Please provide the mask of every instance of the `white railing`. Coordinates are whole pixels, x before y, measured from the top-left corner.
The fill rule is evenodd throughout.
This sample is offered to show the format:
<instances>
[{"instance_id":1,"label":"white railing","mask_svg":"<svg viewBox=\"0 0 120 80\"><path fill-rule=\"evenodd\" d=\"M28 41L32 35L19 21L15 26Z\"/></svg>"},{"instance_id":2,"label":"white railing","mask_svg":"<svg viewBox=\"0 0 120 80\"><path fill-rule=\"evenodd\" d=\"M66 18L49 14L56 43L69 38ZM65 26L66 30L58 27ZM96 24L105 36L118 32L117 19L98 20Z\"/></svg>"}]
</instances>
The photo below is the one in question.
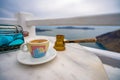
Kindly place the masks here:
<instances>
[{"instance_id":1,"label":"white railing","mask_svg":"<svg viewBox=\"0 0 120 80\"><path fill-rule=\"evenodd\" d=\"M92 25L99 26L97 25L108 26L120 26L120 14L109 14L107 15L102 15L90 16L80 17L66 18L56 19L52 19L38 20L31 20L27 21L27 25L43 25L47 26L46 25L48 26L53 25L51 26L62 25L74 25L72 26L78 25L76 26L85 25L89 25L87 26Z\"/></svg>"},{"instance_id":2,"label":"white railing","mask_svg":"<svg viewBox=\"0 0 120 80\"><path fill-rule=\"evenodd\" d=\"M46 25L50 26L63 25L78 25L76 26L80 25L78 26L83 25L93 25L97 26L101 25L100 26L104 25L111 26L120 26L120 14L115 14L101 15L95 16L79 17L68 18L56 19L35 19L35 17L33 17L33 15L29 13L19 13L15 15L16 17L15 19L1 18L0 19L0 24L4 24L17 25L21 25L26 32L27 30L30 34L30 36L34 36L35 34L35 26L37 25L42 26L46 26ZM109 55L110 53L111 52L107 52L103 50L101 51L103 52L99 52L99 50L88 48L86 46L86 49L90 51L92 50L92 52L96 52L97 54L102 53L108 53L106 54L101 54L108 57L116 58L114 59L120 60L120 54L119 57L117 53L115 56L115 53L113 57L113 55Z\"/></svg>"},{"instance_id":3,"label":"white railing","mask_svg":"<svg viewBox=\"0 0 120 80\"><path fill-rule=\"evenodd\" d=\"M16 25L17 24L22 26L25 31L29 31L30 33L30 35L35 35L35 31L32 29L35 29L35 27L33 27L38 25L41 26L47 26L45 25L49 26L53 26L64 25L70 25L70 26L72 25L77 26L75 25L79 26L84 25L88 25L92 26L90 25L101 26L106 26L104 25L109 26L120 26L120 14L109 14L101 15L91 16L77 17L69 18L53 19L35 19L35 18L32 14L28 13L18 13L14 16L17 18L13 19L6 19L0 18L0 24L9 24L14 25L14 24Z\"/></svg>"},{"instance_id":4,"label":"white railing","mask_svg":"<svg viewBox=\"0 0 120 80\"><path fill-rule=\"evenodd\" d=\"M24 25L31 26L36 26L34 25L38 26L36 25L43 26L60 26L58 25L63 26L82 26L82 25L86 26L90 25L89 26L93 25L91 26L120 26L120 14L110 14L106 15L101 15L93 16L79 17L68 18L54 19L30 19L26 20L26 24ZM32 27L31 31L33 29Z\"/></svg>"}]
</instances>

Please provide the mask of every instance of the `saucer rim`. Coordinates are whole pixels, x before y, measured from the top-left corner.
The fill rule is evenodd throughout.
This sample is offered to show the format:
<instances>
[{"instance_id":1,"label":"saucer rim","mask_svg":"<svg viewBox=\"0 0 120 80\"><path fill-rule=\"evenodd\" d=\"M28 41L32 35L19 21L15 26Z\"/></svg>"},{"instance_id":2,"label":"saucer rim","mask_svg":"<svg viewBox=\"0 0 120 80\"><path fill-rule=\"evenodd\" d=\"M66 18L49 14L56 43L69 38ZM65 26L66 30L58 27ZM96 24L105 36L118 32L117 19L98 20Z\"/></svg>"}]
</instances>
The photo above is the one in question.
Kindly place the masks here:
<instances>
[{"instance_id":1,"label":"saucer rim","mask_svg":"<svg viewBox=\"0 0 120 80\"><path fill-rule=\"evenodd\" d=\"M53 48L50 48L52 51L51 52L53 52L52 56L49 57L49 58L47 57L47 59L44 60L44 61L38 61L34 63L31 62L30 64L29 62L25 62L24 60L21 60L19 57L20 54L22 55L24 52L23 52L20 50L20 53L17 54L17 61L20 62L21 64L25 64L25 65L38 65L38 64L43 64L43 63L46 63L54 59L57 55L56 51ZM48 52L46 52L50 54L48 49ZM33 58L33 59L37 59L37 58ZM41 59L41 58L38 58L38 59ZM42 56L45 57L45 56ZM21 52L22 52L22 53ZM27 52L28 53L28 52ZM32 58L32 57L31 58Z\"/></svg>"}]
</instances>

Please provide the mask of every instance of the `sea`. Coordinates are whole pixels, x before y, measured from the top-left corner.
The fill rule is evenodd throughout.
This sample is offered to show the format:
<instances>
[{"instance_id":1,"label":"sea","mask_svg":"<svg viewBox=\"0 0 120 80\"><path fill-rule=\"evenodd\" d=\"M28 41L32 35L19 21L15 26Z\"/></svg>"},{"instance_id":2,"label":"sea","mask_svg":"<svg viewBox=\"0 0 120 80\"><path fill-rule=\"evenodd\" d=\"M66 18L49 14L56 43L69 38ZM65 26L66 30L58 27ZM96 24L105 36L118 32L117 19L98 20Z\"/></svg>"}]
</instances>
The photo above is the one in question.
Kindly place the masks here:
<instances>
[{"instance_id":1,"label":"sea","mask_svg":"<svg viewBox=\"0 0 120 80\"><path fill-rule=\"evenodd\" d=\"M98 36L112 31L119 30L120 28L120 26L71 26L76 28L72 29L67 29L62 27L69 27L67 26L36 26L37 29L45 30L43 31L36 31L36 35L40 35L53 36L55 37L56 35L60 34L64 35L66 39L70 40L83 39L90 38L94 38ZM104 47L99 45L95 43L79 43L81 45L95 48L102 49L106 49Z\"/></svg>"}]
</instances>

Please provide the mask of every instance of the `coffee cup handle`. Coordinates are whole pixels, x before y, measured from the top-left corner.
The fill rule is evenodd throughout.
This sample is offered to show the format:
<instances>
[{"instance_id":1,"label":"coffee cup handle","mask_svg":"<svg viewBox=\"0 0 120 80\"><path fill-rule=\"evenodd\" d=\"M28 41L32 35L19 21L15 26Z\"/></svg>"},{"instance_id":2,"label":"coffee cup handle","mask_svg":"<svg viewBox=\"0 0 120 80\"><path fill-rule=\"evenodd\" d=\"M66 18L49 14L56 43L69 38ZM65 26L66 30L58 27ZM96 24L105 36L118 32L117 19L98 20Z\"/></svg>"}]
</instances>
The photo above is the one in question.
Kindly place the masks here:
<instances>
[{"instance_id":1,"label":"coffee cup handle","mask_svg":"<svg viewBox=\"0 0 120 80\"><path fill-rule=\"evenodd\" d=\"M27 43L25 43L20 46L20 50L22 50L24 52L28 52L28 50Z\"/></svg>"}]
</instances>

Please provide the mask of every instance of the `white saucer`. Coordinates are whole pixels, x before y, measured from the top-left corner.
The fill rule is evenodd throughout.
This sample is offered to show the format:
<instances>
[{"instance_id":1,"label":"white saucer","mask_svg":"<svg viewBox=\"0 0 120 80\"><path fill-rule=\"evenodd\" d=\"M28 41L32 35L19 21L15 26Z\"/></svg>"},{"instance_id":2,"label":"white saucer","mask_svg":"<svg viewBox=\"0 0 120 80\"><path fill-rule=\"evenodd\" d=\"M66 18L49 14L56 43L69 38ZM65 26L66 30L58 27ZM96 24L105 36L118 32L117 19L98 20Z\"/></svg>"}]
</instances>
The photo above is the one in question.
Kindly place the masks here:
<instances>
[{"instance_id":1,"label":"white saucer","mask_svg":"<svg viewBox=\"0 0 120 80\"><path fill-rule=\"evenodd\" d=\"M29 52L24 52L20 50L20 51L17 55L17 60L21 63L27 65L33 65L42 64L47 62L50 61L56 57L56 51L51 47L50 47L47 52L45 56L41 58L33 58Z\"/></svg>"}]
</instances>

